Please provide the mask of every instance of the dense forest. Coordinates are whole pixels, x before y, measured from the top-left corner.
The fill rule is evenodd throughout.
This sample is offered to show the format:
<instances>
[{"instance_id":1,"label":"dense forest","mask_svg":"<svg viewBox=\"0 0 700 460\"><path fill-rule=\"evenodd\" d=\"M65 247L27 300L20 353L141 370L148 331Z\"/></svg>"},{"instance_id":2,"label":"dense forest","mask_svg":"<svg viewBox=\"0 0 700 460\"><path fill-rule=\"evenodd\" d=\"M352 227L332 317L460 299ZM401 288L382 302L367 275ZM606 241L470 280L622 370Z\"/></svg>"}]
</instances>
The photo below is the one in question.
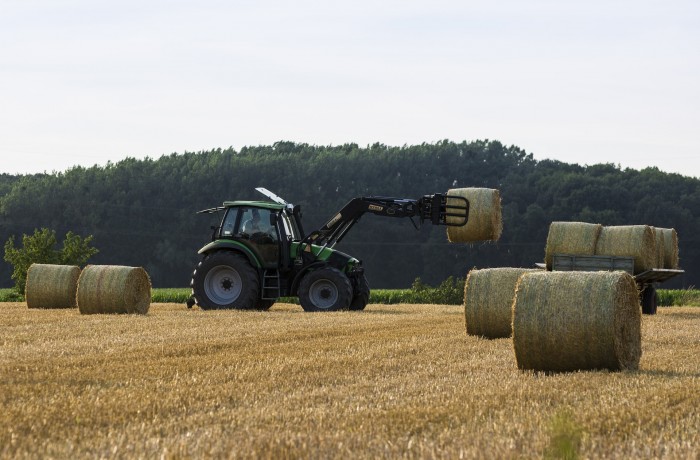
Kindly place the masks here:
<instances>
[{"instance_id":1,"label":"dense forest","mask_svg":"<svg viewBox=\"0 0 700 460\"><path fill-rule=\"evenodd\" d=\"M319 227L352 197L374 195L414 198L459 187L487 187L501 190L504 228L502 237L497 243L448 244L444 228L426 224L417 231L409 220L365 216L337 248L363 260L371 286L378 288L408 287L416 277L434 285L449 276L464 277L471 267L530 266L543 259L549 223L559 220L587 221L607 225L642 224L676 228L679 233L681 265L687 273L664 286L674 287L700 285L700 215L700 180L649 168L639 171L606 164L583 166L548 160L537 161L522 149L495 141L443 142L399 147L376 144L362 148L355 144L325 146L280 142L273 145L168 155L157 159L130 159L91 168L77 167L61 172L21 176L0 175L0 240L16 234L16 240L42 226L56 230L59 241L68 230L83 236L94 235L93 243L100 251L90 263L145 266L155 287L183 287L189 285L190 275L198 259L197 250L209 241L215 215L195 215L195 211L219 205L225 200L262 198L253 188L262 185L302 208L306 231ZM11 287L11 267L0 263L0 286Z\"/></svg>"}]
</instances>

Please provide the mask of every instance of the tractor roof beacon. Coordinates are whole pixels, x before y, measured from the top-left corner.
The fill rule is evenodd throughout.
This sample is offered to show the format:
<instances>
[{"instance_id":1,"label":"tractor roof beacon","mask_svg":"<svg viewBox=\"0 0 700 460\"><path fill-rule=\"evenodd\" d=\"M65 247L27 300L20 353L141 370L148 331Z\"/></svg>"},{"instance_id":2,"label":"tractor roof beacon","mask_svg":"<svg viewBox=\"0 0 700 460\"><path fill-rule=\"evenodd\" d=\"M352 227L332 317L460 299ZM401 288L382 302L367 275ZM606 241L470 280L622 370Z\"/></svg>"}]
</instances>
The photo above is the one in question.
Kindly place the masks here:
<instances>
[{"instance_id":1,"label":"tractor roof beacon","mask_svg":"<svg viewBox=\"0 0 700 460\"><path fill-rule=\"evenodd\" d=\"M198 251L202 258L194 270L191 283L192 293L186 304L191 308L195 303L203 309L248 309L267 310L280 297L298 296L302 307L307 311L363 310L368 302L370 290L361 261L334 248L365 213L388 217L409 217L416 228L425 221L438 225L464 226L468 220L469 202L461 196L450 196L443 194L426 195L418 199L404 199L372 196L353 198L320 228L307 234L303 229L300 207L289 203L262 187L255 189L266 197L268 201L225 201L222 206L200 211L198 213L224 213L220 223L213 230L211 241Z\"/></svg>"}]
</instances>

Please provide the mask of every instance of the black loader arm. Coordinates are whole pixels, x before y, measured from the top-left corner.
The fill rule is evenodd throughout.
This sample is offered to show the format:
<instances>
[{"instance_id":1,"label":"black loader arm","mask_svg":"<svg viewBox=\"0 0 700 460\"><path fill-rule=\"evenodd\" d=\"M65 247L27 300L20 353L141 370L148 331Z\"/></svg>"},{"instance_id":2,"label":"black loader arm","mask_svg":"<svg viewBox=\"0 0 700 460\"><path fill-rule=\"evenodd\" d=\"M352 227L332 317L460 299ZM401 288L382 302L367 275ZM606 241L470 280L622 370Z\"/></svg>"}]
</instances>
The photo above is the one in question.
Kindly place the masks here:
<instances>
[{"instance_id":1,"label":"black loader arm","mask_svg":"<svg viewBox=\"0 0 700 460\"><path fill-rule=\"evenodd\" d=\"M373 196L367 197L358 197L351 200L324 225L319 229L312 232L305 238L303 242L332 247L340 241L365 213L369 213L381 216L402 218L409 217L417 229L423 222L427 221L435 225L462 226L467 223L469 210L469 201L463 197L444 194L436 194L432 195L426 195L418 199L409 199ZM412 218L418 218L418 226ZM448 196L451 201L448 205Z\"/></svg>"}]
</instances>

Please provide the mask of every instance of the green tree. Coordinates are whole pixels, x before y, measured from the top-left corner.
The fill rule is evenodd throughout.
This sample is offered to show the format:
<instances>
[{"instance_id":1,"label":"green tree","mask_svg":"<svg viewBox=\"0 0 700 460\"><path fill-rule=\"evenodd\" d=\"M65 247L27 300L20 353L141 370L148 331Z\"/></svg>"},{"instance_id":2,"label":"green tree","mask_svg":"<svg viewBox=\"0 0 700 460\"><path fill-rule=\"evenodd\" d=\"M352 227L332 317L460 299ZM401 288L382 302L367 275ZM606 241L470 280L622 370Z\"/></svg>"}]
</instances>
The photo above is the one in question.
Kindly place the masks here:
<instances>
[{"instance_id":1,"label":"green tree","mask_svg":"<svg viewBox=\"0 0 700 460\"><path fill-rule=\"evenodd\" d=\"M13 266L12 278L15 282L15 288L19 293L23 293L26 285L27 272L32 263L75 265L84 265L90 257L98 253L98 249L91 247L92 235L83 238L69 231L66 235L61 250L54 249L57 243L55 231L45 228L40 230L36 229L33 235L22 235L22 247L18 248L15 247L14 235L7 240L4 247L5 251L4 259Z\"/></svg>"}]
</instances>

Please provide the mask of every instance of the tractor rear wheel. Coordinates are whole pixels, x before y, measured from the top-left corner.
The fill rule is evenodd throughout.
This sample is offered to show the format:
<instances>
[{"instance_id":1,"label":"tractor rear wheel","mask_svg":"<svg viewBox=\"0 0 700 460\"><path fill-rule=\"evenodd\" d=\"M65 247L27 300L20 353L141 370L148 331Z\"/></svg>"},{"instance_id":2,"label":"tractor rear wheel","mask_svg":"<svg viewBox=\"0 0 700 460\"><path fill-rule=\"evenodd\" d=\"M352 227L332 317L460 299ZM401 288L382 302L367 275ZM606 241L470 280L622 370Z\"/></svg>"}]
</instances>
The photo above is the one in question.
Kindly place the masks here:
<instances>
[{"instance_id":1,"label":"tractor rear wheel","mask_svg":"<svg viewBox=\"0 0 700 460\"><path fill-rule=\"evenodd\" d=\"M199 306L204 310L215 309L252 309L256 307L258 300L259 285L258 274L243 255L228 251L219 251L207 255L198 265L193 274L192 283L193 294Z\"/></svg>"},{"instance_id":2,"label":"tractor rear wheel","mask_svg":"<svg viewBox=\"0 0 700 460\"><path fill-rule=\"evenodd\" d=\"M347 276L339 270L331 267L326 267L311 271L301 280L298 291L301 305L305 311L324 311L347 310L349 307L353 296L351 283Z\"/></svg>"},{"instance_id":3,"label":"tractor rear wheel","mask_svg":"<svg viewBox=\"0 0 700 460\"><path fill-rule=\"evenodd\" d=\"M370 291L369 283L363 273L357 278L354 293L349 309L357 311L364 310L369 301Z\"/></svg>"}]
</instances>

